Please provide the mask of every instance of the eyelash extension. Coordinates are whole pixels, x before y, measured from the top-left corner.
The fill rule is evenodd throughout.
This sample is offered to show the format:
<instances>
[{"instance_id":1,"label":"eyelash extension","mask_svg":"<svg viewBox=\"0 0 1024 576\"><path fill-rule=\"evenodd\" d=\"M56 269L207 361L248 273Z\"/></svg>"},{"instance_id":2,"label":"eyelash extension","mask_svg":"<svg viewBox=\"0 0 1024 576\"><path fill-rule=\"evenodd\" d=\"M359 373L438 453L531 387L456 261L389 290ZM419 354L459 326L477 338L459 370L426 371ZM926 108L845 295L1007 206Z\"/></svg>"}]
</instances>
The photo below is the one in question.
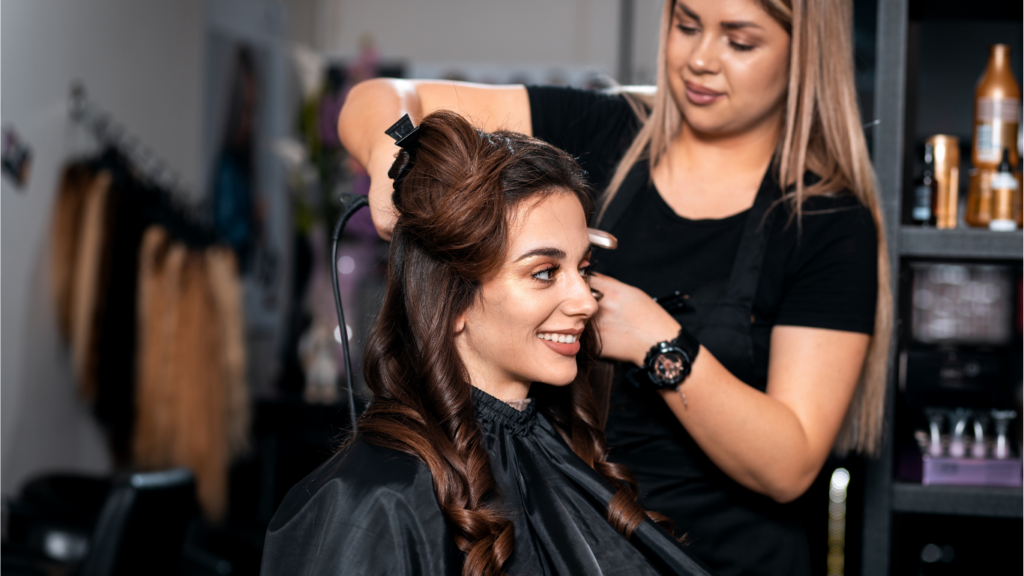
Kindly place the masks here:
<instances>
[{"instance_id":1,"label":"eyelash extension","mask_svg":"<svg viewBox=\"0 0 1024 576\"><path fill-rule=\"evenodd\" d=\"M730 41L730 46L734 49L738 51L745 52L753 50L755 46L740 44Z\"/></svg>"},{"instance_id":2,"label":"eyelash extension","mask_svg":"<svg viewBox=\"0 0 1024 576\"><path fill-rule=\"evenodd\" d=\"M590 264L580 269L581 273L584 277L589 277L594 270L597 264L597 260L593 260Z\"/></svg>"}]
</instances>

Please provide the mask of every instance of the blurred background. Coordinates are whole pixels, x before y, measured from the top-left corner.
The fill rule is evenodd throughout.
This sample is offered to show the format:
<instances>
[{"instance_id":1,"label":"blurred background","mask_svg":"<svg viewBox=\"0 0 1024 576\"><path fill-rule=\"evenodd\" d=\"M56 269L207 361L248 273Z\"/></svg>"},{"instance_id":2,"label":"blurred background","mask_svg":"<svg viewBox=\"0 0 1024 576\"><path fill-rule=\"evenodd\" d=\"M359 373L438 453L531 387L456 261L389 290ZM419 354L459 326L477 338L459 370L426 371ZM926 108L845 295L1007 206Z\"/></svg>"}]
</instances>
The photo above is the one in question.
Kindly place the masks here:
<instances>
[{"instance_id":1,"label":"blurred background","mask_svg":"<svg viewBox=\"0 0 1024 576\"><path fill-rule=\"evenodd\" d=\"M257 574L266 526L287 490L333 453L349 424L339 333L352 336L356 404L366 401L359 364L362 338L376 310L387 246L377 238L366 210L349 222L337 262L330 263L330 236L342 192L367 193L368 177L341 149L334 125L351 85L376 76L599 87L654 83L660 0L149 0L3 0L2 27L2 412L3 572L10 574ZM907 180L918 170L925 137L943 131L970 141L973 88L995 41L1012 43L1014 75L1020 80L1020 3L1001 3L962 26L952 1L931 12L911 1L895 41L911 45L910 96L901 90L890 104L908 112ZM822 508L809 512L816 531L816 571L860 573L864 464L852 460L832 465L817 486ZM857 89L865 123L881 117L876 89L880 18L891 2L855 1ZM1004 287L998 306L978 313L1013 315L1018 321L984 342L1020 346L1020 233L1016 247L971 279ZM943 566L946 542L927 538L907 544L907 566ZM338 269L348 326L338 327L330 284L331 265ZM920 410L907 420L906 438L928 423ZM941 552L922 560L927 545Z\"/></svg>"}]
</instances>

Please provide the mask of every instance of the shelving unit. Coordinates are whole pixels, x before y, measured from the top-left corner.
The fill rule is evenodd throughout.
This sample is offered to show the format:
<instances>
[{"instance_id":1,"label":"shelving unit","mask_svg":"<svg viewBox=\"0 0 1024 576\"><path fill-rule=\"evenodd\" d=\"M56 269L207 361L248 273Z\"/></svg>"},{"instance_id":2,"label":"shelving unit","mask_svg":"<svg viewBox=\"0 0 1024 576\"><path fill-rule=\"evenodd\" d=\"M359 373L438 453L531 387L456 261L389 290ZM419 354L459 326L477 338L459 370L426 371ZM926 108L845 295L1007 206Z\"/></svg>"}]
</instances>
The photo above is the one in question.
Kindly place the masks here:
<instances>
[{"instance_id":1,"label":"shelving unit","mask_svg":"<svg viewBox=\"0 0 1024 576\"><path fill-rule=\"evenodd\" d=\"M892 486L892 508L893 512L1008 518L1022 518L1024 507L1024 494L1021 489L1011 488L944 486L926 486L911 483L895 482Z\"/></svg>"},{"instance_id":2,"label":"shelving unit","mask_svg":"<svg viewBox=\"0 0 1024 576\"><path fill-rule=\"evenodd\" d=\"M875 80L873 110L878 123L873 135L873 159L880 187L882 211L885 219L894 295L899 288L901 262L906 259L1001 261L1020 261L1024 255L1024 233L1000 233L974 229L938 230L901 225L903 192L913 165L915 139L914 118L917 102L908 114L908 91L916 97L916 63L920 55L915 52L911 19L962 20L1021 19L1020 2L955 3L948 0L879 0L877 14ZM861 573L866 576L884 576L890 573L893 514L912 514L1021 519L1024 505L1021 489L945 486L925 486L893 480L895 405L897 391L895 345L892 350L886 400L884 443L878 457L867 460L864 475L864 505ZM901 317L896 297L895 319Z\"/></svg>"},{"instance_id":3,"label":"shelving unit","mask_svg":"<svg viewBox=\"0 0 1024 576\"><path fill-rule=\"evenodd\" d=\"M904 226L899 229L900 255L904 257L938 258L993 259L1021 259L1024 255L1024 234L1020 231L1005 233L998 233L985 230L968 229L943 230Z\"/></svg>"}]
</instances>

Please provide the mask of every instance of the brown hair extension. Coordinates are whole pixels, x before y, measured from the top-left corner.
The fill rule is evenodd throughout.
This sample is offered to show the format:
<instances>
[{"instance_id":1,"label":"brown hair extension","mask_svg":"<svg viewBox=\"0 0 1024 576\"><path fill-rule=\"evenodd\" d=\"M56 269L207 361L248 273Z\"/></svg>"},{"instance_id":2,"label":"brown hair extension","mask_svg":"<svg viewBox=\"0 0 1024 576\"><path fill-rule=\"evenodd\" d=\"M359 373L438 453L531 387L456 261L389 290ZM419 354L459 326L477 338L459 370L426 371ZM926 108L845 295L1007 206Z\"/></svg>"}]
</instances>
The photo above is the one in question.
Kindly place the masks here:
<instances>
[{"instance_id":1,"label":"brown hair extension","mask_svg":"<svg viewBox=\"0 0 1024 576\"><path fill-rule=\"evenodd\" d=\"M112 178L109 172L101 172L92 181L87 190L83 205L77 249L70 319L73 367L78 381L78 391L81 397L91 402L95 398L97 387L98 338L99 324L105 302L102 295L109 265L109 192Z\"/></svg>"},{"instance_id":2,"label":"brown hair extension","mask_svg":"<svg viewBox=\"0 0 1024 576\"><path fill-rule=\"evenodd\" d=\"M158 226L150 226L144 234L140 249L140 257L137 310L138 317L136 419L133 441L133 465L143 469L159 468L168 465L172 457L169 439L173 433L173 414L172 410L176 344L178 340L177 308L180 300L180 275L186 253L182 245L173 245L164 229Z\"/></svg>"},{"instance_id":3,"label":"brown hair extension","mask_svg":"<svg viewBox=\"0 0 1024 576\"><path fill-rule=\"evenodd\" d=\"M227 508L228 467L232 458L247 450L247 435L250 419L247 385L245 381L245 351L240 289L234 255L226 248L212 247L203 251L189 250L182 244L171 240L162 228L153 225L144 233L140 249L138 308L138 346L136 410L137 417L133 441L133 465L143 469L158 469L173 466L187 466L196 474L198 498L206 517L215 522L222 520Z\"/></svg>"},{"instance_id":4,"label":"brown hair extension","mask_svg":"<svg viewBox=\"0 0 1024 576\"><path fill-rule=\"evenodd\" d=\"M475 300L481 281L501 266L506 256L510 219L518 205L557 193L573 194L588 211L591 204L580 169L571 157L546 143L512 132L481 133L455 112L437 111L422 120L415 157L402 149L389 174L395 181L393 200L398 216L390 249L387 286L382 307L365 347L364 374L374 398L359 423L359 434L370 443L406 452L421 459L430 469L438 502L465 557L463 575L498 575L514 549L514 525L500 513L493 500L497 487L474 413L468 375L455 346L454 322ZM537 407L569 438L573 451L619 489L608 509L609 523L628 537L645 516L636 501L635 481L624 467L606 462L606 444L588 379L587 365L598 356L597 332L589 324L581 341L587 344L578 356L580 371L568 387L533 386Z\"/></svg>"},{"instance_id":5,"label":"brown hair extension","mask_svg":"<svg viewBox=\"0 0 1024 576\"><path fill-rule=\"evenodd\" d=\"M174 393L176 397L175 432L173 439L174 464L187 466L195 472L198 498L206 517L215 523L223 520L227 505L228 441L226 430L226 412L227 388L223 378L221 345L224 337L222 319L218 316L204 252L192 250L187 254L182 270L176 362L177 366Z\"/></svg>"},{"instance_id":6,"label":"brown hair extension","mask_svg":"<svg viewBox=\"0 0 1024 576\"><path fill-rule=\"evenodd\" d=\"M233 458L248 451L251 416L248 382L246 376L247 356L245 342L242 302L242 290L238 275L235 253L227 247L216 246L206 249L207 272L217 311L216 316L221 325L221 345L223 384L226 389L226 430L229 456Z\"/></svg>"},{"instance_id":7,"label":"brown hair extension","mask_svg":"<svg viewBox=\"0 0 1024 576\"><path fill-rule=\"evenodd\" d=\"M63 170L51 221L50 242L50 283L57 310L58 324L62 338L67 342L71 339L73 281L76 276L76 263L82 215L87 191L93 178L90 172L83 164L71 164Z\"/></svg>"}]
</instances>

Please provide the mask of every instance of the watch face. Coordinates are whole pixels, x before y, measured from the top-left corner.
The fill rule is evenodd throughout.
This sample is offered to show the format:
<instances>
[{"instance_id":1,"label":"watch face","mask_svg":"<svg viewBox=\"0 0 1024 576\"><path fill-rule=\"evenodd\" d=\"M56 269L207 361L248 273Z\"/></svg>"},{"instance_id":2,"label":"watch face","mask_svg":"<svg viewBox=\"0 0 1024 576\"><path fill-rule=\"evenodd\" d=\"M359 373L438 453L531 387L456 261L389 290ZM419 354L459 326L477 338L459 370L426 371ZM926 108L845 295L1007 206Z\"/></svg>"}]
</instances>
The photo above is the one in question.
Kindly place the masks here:
<instances>
[{"instance_id":1,"label":"watch face","mask_svg":"<svg viewBox=\"0 0 1024 576\"><path fill-rule=\"evenodd\" d=\"M680 382L685 375L685 359L683 355L674 351L667 351L658 355L654 360L652 368L652 375L661 382L667 384L676 384Z\"/></svg>"}]
</instances>

